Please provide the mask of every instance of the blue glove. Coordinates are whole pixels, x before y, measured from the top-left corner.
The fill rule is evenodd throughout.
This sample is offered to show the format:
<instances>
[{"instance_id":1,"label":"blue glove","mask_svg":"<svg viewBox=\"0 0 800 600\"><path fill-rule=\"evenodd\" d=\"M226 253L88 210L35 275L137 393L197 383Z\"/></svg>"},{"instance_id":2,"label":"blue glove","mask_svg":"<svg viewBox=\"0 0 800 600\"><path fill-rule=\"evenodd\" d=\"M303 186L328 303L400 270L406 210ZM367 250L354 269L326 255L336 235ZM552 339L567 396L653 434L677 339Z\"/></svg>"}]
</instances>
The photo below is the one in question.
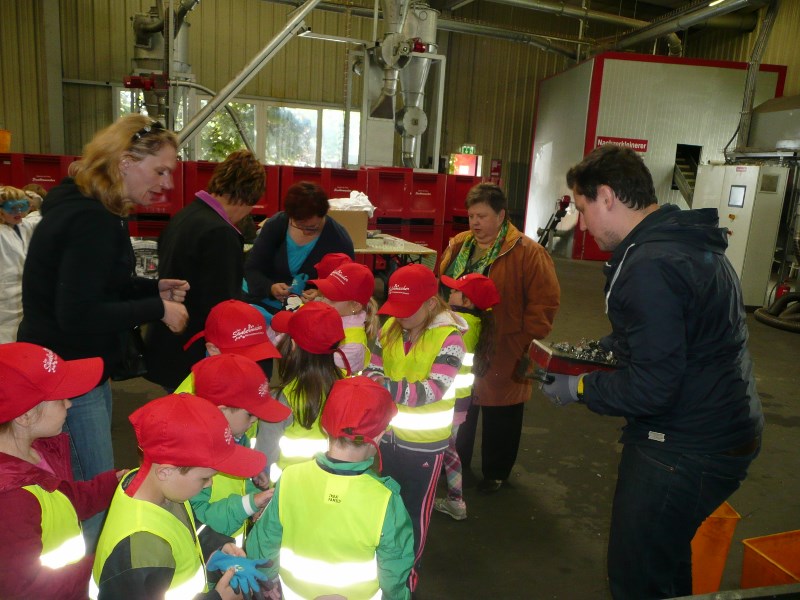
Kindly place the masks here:
<instances>
[{"instance_id":1,"label":"blue glove","mask_svg":"<svg viewBox=\"0 0 800 600\"><path fill-rule=\"evenodd\" d=\"M563 406L578 401L578 382L583 375L567 375L550 373L549 377L552 381L543 384L541 389L550 399L553 404L557 406Z\"/></svg>"},{"instance_id":2,"label":"blue glove","mask_svg":"<svg viewBox=\"0 0 800 600\"><path fill-rule=\"evenodd\" d=\"M290 293L297 295L301 295L305 288L309 276L305 273L299 273L294 277L290 287Z\"/></svg>"},{"instance_id":3,"label":"blue glove","mask_svg":"<svg viewBox=\"0 0 800 600\"><path fill-rule=\"evenodd\" d=\"M207 564L208 571L225 571L231 567L235 567L235 573L231 581L231 587L244 594L254 593L258 591L260 587L260 582L265 582L268 580L267 576L259 571L257 567L270 567L271 561L264 559L250 559L243 557L232 556L221 551L217 551L212 554Z\"/></svg>"}]
</instances>

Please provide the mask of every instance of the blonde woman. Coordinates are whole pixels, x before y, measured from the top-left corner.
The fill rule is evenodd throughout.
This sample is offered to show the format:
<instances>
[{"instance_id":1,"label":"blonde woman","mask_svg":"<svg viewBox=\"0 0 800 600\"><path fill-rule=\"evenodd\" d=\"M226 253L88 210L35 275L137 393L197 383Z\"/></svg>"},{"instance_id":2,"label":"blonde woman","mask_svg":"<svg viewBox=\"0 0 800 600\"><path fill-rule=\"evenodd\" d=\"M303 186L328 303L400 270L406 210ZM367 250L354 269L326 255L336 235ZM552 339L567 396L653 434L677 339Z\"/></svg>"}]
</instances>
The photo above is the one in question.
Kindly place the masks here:
<instances>
[{"instance_id":1,"label":"blonde woman","mask_svg":"<svg viewBox=\"0 0 800 600\"><path fill-rule=\"evenodd\" d=\"M184 328L188 315L182 303L189 285L181 280L148 280L134 276L133 255L125 218L132 205L146 206L162 200L165 193L173 187L172 175L177 159L177 141L174 134L145 115L129 115L98 132L84 149L82 159L71 166L70 176L49 192L42 208L42 219L31 241L24 269L22 286L23 316L17 339L48 347L67 360L101 356L104 363L103 373L94 389L74 399L67 415L64 430L70 434L73 468L76 480L87 480L114 467L111 437L111 393L108 377L121 358L122 341L129 330L138 324L162 320L176 333ZM102 515L83 525L87 546L93 549L102 519Z\"/></svg>"}]
</instances>

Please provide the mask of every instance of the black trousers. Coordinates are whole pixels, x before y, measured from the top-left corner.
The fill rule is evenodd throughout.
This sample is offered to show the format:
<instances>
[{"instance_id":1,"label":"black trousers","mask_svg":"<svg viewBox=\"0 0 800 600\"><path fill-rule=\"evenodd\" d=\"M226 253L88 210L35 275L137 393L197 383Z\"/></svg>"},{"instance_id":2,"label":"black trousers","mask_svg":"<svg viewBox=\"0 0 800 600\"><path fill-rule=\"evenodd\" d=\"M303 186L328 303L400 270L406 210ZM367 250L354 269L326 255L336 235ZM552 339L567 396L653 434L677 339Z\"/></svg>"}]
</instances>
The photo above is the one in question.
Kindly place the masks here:
<instances>
[{"instance_id":1,"label":"black trousers","mask_svg":"<svg viewBox=\"0 0 800 600\"><path fill-rule=\"evenodd\" d=\"M468 468L471 464L479 414L482 413L481 457L483 479L507 480L517 458L521 434L524 410L524 403L498 407L471 405L468 411L466 421L459 428L456 443L456 448L464 468Z\"/></svg>"}]
</instances>

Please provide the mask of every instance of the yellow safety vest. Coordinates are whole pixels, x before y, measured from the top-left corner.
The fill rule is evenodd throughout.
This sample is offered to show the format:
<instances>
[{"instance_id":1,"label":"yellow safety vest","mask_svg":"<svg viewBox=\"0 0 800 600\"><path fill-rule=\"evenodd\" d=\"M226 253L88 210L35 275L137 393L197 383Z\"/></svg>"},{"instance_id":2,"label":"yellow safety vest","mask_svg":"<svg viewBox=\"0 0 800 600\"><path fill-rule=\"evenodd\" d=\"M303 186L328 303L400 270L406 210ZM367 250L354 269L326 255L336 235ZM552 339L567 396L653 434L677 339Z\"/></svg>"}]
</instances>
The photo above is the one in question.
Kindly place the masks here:
<instances>
[{"instance_id":1,"label":"yellow safety vest","mask_svg":"<svg viewBox=\"0 0 800 600\"><path fill-rule=\"evenodd\" d=\"M85 555L85 545L76 511L69 498L59 491L48 492L37 485L29 485L22 488L31 493L39 502L41 510L42 549L40 558L41 566L53 569L58 569L80 561Z\"/></svg>"},{"instance_id":2,"label":"yellow safety vest","mask_svg":"<svg viewBox=\"0 0 800 600\"><path fill-rule=\"evenodd\" d=\"M310 460L318 453L327 451L328 447L327 438L321 427L320 420L322 411L321 409L310 429L306 429L295 418L290 426L285 429L279 442L280 454L278 460L270 467L270 478L273 483L280 478L282 472L287 466ZM288 383L282 390L292 411L296 414L296 409L302 400L298 395L296 388L297 382L295 380Z\"/></svg>"},{"instance_id":3,"label":"yellow safety vest","mask_svg":"<svg viewBox=\"0 0 800 600\"><path fill-rule=\"evenodd\" d=\"M209 499L210 504L223 500L232 495L240 496L246 496L246 480L241 478L221 473L217 473L212 478L211 491ZM241 527L229 535L235 539L238 546L243 547L245 536L245 522ZM224 534L227 532L219 532Z\"/></svg>"},{"instance_id":4,"label":"yellow safety vest","mask_svg":"<svg viewBox=\"0 0 800 600\"><path fill-rule=\"evenodd\" d=\"M347 476L329 473L318 466L314 460L291 467L284 472L279 493L279 517L283 529L279 574L285 599L312 599L322 595L338 594L350 600L380 599L380 593L376 553L391 493L382 483L367 473Z\"/></svg>"},{"instance_id":5,"label":"yellow safety vest","mask_svg":"<svg viewBox=\"0 0 800 600\"><path fill-rule=\"evenodd\" d=\"M116 490L98 543L90 586L90 598L96 599L99 594L99 582L105 562L119 542L137 532L147 532L162 538L170 545L175 561L175 572L170 586L165 595L165 600L179 600L190 599L205 590L206 578L203 557L198 540L177 517L161 507L150 502L134 499L125 494L121 482ZM191 508L187 500L184 504L192 529L196 528ZM138 469L126 475L125 480L131 479Z\"/></svg>"},{"instance_id":6,"label":"yellow safety vest","mask_svg":"<svg viewBox=\"0 0 800 600\"><path fill-rule=\"evenodd\" d=\"M365 366L369 364L371 357L371 353L368 346L366 331L364 327L360 326L361 327L350 327L344 329L345 337L339 346L352 343L361 344L364 348L364 364ZM361 371L351 373L352 377L356 375Z\"/></svg>"},{"instance_id":7,"label":"yellow safety vest","mask_svg":"<svg viewBox=\"0 0 800 600\"><path fill-rule=\"evenodd\" d=\"M455 388L452 384L439 401L415 407L397 404L398 413L392 420L390 425L398 439L418 445L434 444L448 439L451 433L455 400ZM383 363L385 375L392 380L399 381L405 378L410 383L428 379L435 359L438 355L446 338L458 329L454 326L447 325L426 330L412 346L408 355L404 351L402 338L398 337L394 343L387 347L383 347ZM392 325L394 318L389 318L382 329L382 338Z\"/></svg>"},{"instance_id":8,"label":"yellow safety vest","mask_svg":"<svg viewBox=\"0 0 800 600\"><path fill-rule=\"evenodd\" d=\"M455 389L455 396L457 399L467 397L471 394L474 378L472 371L474 360L474 351L477 344L481 328L481 322L479 316L469 313L459 313L459 315L467 322L469 329L462 334L464 343L467 353L466 353L458 374L454 383Z\"/></svg>"}]
</instances>

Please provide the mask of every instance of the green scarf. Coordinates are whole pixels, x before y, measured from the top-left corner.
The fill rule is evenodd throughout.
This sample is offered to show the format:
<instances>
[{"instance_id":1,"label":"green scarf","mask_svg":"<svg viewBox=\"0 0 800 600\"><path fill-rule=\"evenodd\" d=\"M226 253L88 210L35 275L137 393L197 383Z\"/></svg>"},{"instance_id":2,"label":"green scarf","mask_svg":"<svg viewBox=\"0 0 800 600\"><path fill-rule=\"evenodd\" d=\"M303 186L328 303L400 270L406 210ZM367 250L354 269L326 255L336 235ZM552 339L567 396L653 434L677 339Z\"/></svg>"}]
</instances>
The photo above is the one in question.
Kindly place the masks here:
<instances>
[{"instance_id":1,"label":"green scarf","mask_svg":"<svg viewBox=\"0 0 800 600\"><path fill-rule=\"evenodd\" d=\"M504 221L496 238L490 249L479 259L471 264L469 261L476 244L474 235L470 234L465 240L458 254L455 258L450 268L447 269L451 276L456 279L466 273L483 273L488 266L492 264L499 254L506 237L508 229L508 221Z\"/></svg>"}]
</instances>

